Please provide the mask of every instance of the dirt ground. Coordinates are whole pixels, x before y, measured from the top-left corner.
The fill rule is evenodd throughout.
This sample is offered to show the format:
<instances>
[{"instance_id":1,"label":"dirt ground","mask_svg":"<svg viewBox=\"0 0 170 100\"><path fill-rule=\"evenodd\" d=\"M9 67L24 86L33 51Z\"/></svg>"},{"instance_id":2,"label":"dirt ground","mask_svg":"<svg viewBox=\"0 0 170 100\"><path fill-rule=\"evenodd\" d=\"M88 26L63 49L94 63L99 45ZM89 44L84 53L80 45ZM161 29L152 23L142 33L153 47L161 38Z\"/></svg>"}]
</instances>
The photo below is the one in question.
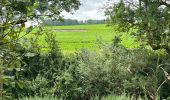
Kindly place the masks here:
<instances>
[{"instance_id":1,"label":"dirt ground","mask_svg":"<svg viewBox=\"0 0 170 100\"><path fill-rule=\"evenodd\" d=\"M56 32L87 32L89 30L85 29L54 29L51 31Z\"/></svg>"}]
</instances>

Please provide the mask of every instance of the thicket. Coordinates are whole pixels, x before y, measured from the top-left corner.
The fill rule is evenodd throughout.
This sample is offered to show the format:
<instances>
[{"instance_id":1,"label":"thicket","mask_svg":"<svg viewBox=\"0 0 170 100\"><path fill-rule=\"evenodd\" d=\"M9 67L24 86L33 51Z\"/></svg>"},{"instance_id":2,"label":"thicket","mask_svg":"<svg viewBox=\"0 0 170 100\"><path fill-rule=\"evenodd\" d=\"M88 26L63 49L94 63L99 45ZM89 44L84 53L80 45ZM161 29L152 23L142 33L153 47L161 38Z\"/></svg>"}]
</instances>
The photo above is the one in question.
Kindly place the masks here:
<instances>
[{"instance_id":1,"label":"thicket","mask_svg":"<svg viewBox=\"0 0 170 100\"><path fill-rule=\"evenodd\" d=\"M99 50L94 52L84 49L73 54L68 57L62 55L58 46L58 44L55 38L55 34L47 33L46 38L45 48L48 48L47 52L42 54L40 49L43 47L36 43L39 38L27 40L26 44L30 41L32 48L24 48L24 43L20 48L17 54L23 56L19 59L22 61L20 70L14 69L11 71L6 71L5 75L13 77L11 81L7 81L4 83L3 94L4 99L9 99L31 97L37 97L46 98L50 96L52 98L54 97L61 98L64 100L89 100L93 98L96 100L104 98L106 96L111 95L109 98L113 96L125 95L130 98L140 98L151 99L166 98L170 95L169 80L166 81L162 86L160 86L166 78L162 69L168 72L170 71L169 66L169 61L168 57L164 51L160 51L156 52L141 46L142 47L132 49L128 49L121 45L120 38L116 36L111 45L101 42L100 42L98 46ZM24 53L29 51L33 51L30 53ZM159 85L160 89L158 91ZM34 42L31 40L35 40Z\"/></svg>"}]
</instances>

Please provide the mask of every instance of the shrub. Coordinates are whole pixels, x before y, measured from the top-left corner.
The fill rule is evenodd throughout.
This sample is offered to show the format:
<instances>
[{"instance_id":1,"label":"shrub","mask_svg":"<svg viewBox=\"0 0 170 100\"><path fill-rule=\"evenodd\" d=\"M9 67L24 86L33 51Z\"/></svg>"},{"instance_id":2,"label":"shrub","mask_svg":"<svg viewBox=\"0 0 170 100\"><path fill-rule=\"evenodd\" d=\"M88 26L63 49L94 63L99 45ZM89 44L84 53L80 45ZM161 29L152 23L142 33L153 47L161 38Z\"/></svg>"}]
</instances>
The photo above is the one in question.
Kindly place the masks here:
<instances>
[{"instance_id":1,"label":"shrub","mask_svg":"<svg viewBox=\"0 0 170 100\"><path fill-rule=\"evenodd\" d=\"M52 34L48 33L50 34L46 34L46 41L45 45L48 49L46 53L42 54L40 51L40 49L42 49L37 43L38 40L34 41L31 41L31 44L33 48L27 48L24 50L29 51L33 51L22 55L24 56L22 60L24 62L24 66L22 68L23 70L19 73L19 77L20 79L24 79L25 83L25 85L23 89L18 94L23 97L24 96L40 96L51 95L55 92L52 90L52 87L54 87L57 77L61 75L61 74L65 69L64 61L61 53L56 40L55 37L55 35L51 33ZM37 38L36 36L35 38Z\"/></svg>"},{"instance_id":2,"label":"shrub","mask_svg":"<svg viewBox=\"0 0 170 100\"><path fill-rule=\"evenodd\" d=\"M109 45L102 43L99 50L94 52L86 49L82 49L81 51L76 52L74 56L69 56L69 58L64 58L60 53L57 47L53 46L56 42L54 37L50 35L47 37L51 39L48 41L49 47L49 52L45 55L36 55L32 57L24 59L27 65L25 68L25 72L34 76L25 78L30 81L28 90L32 91L25 96L38 96L42 97L47 95L56 96L60 98L72 100L88 100L92 97L97 98L102 98L106 96L106 100L111 98L115 98L109 94L120 95L125 93L129 95L129 98L135 95L136 100L140 96L143 98L152 98L156 99L158 94L157 89L159 85L164 79L163 73L158 67L160 63L164 63L167 62L163 59L167 58L163 54L157 53L143 47L132 49L128 49L123 46L118 42L114 41L113 45ZM115 97L116 98L127 99L124 95L120 97ZM167 87L167 85L163 85L166 87L162 87L160 93L162 93L163 89ZM168 63L162 67L168 68ZM168 93L168 90L165 91Z\"/></svg>"},{"instance_id":3,"label":"shrub","mask_svg":"<svg viewBox=\"0 0 170 100\"><path fill-rule=\"evenodd\" d=\"M162 71L157 67L161 61L162 64L163 62L161 56L158 61L158 54L148 49L143 48L129 49L126 48L120 44L118 44L118 43L111 46L105 45L97 52L91 52L85 49L84 48L81 52L77 53L77 70L80 78L82 79L76 79L80 81L83 87L82 88L84 97L82 98L89 98L98 95L99 97L113 93L117 95L120 95L125 92L126 93L130 95L132 95L141 96L149 98L153 97L156 98L157 94L158 83L162 79L158 77L163 74L159 72Z\"/></svg>"},{"instance_id":4,"label":"shrub","mask_svg":"<svg viewBox=\"0 0 170 100\"><path fill-rule=\"evenodd\" d=\"M32 92L33 93L29 95L32 96L40 96L41 97L47 96L51 95L49 96L54 96L54 92L53 87L52 89L49 85L49 80L40 75L38 75L35 79L29 82L28 81L27 88L29 88Z\"/></svg>"}]
</instances>

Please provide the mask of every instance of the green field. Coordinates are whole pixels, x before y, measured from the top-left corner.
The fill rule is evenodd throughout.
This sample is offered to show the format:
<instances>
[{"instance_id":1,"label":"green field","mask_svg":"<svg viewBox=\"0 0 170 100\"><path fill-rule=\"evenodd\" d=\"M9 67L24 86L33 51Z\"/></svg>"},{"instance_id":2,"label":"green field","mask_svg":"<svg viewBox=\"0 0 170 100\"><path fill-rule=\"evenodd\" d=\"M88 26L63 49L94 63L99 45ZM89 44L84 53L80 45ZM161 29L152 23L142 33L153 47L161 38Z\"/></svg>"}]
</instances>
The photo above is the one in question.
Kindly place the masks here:
<instances>
[{"instance_id":1,"label":"green field","mask_svg":"<svg viewBox=\"0 0 170 100\"><path fill-rule=\"evenodd\" d=\"M104 25L78 25L74 26L61 26L47 27L51 30L56 29L68 29L87 30L83 32L76 31L78 32L72 32L68 30L68 32L61 32L53 31L56 33L56 37L59 42L59 44L63 52L72 52L76 50L78 50L82 48L87 48L93 50L95 49L96 39L101 38L105 41L107 42L111 42L112 39L115 34L113 30L108 27L107 27Z\"/></svg>"},{"instance_id":2,"label":"green field","mask_svg":"<svg viewBox=\"0 0 170 100\"><path fill-rule=\"evenodd\" d=\"M47 26L46 29L50 33L54 33L56 34L56 38L59 43L59 46L62 52L65 53L71 53L77 51L75 50L79 50L82 48L86 48L91 50L95 50L97 45L97 40L100 40L106 43L112 43L112 39L113 39L115 35L119 35L122 34L122 44L129 48L133 48L139 45L138 44L134 42L134 38L129 35L126 33L120 33L114 30L114 27L109 27L104 24L95 24L93 25L81 25L63 26Z\"/></svg>"}]
</instances>

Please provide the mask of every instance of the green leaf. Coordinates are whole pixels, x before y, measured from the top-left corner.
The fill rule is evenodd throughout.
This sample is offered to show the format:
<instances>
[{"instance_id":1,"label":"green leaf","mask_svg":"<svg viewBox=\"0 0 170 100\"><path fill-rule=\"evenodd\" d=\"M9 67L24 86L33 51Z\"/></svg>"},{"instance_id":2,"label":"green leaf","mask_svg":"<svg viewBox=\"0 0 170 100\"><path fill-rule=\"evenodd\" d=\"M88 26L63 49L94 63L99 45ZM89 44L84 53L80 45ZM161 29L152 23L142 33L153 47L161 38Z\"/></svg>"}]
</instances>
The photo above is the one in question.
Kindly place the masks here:
<instances>
[{"instance_id":1,"label":"green leaf","mask_svg":"<svg viewBox=\"0 0 170 100\"><path fill-rule=\"evenodd\" d=\"M14 9L22 13L26 14L27 13L27 9L26 6L27 8L26 2L18 1L14 1L11 5Z\"/></svg>"},{"instance_id":2,"label":"green leaf","mask_svg":"<svg viewBox=\"0 0 170 100\"><path fill-rule=\"evenodd\" d=\"M22 89L23 89L25 85L24 86L24 82L20 81L21 82L17 82L18 87Z\"/></svg>"},{"instance_id":3,"label":"green leaf","mask_svg":"<svg viewBox=\"0 0 170 100\"><path fill-rule=\"evenodd\" d=\"M37 8L39 7L39 3L37 1L35 4L34 2L34 7Z\"/></svg>"}]
</instances>

